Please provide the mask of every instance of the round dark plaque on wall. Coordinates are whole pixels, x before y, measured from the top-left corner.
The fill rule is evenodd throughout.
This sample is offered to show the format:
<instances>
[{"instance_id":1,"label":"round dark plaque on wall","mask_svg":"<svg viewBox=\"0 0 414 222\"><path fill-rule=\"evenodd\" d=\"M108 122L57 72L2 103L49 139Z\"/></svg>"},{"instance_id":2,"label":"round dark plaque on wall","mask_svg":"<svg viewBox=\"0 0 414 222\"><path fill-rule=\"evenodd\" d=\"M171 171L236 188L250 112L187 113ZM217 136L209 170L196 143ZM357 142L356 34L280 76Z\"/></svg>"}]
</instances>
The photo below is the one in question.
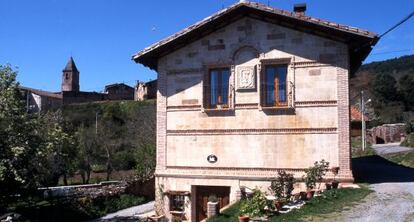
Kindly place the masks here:
<instances>
[{"instance_id":1,"label":"round dark plaque on wall","mask_svg":"<svg viewBox=\"0 0 414 222\"><path fill-rule=\"evenodd\" d=\"M212 154L207 157L207 161L210 163L216 163L218 159L217 156L216 156Z\"/></svg>"}]
</instances>

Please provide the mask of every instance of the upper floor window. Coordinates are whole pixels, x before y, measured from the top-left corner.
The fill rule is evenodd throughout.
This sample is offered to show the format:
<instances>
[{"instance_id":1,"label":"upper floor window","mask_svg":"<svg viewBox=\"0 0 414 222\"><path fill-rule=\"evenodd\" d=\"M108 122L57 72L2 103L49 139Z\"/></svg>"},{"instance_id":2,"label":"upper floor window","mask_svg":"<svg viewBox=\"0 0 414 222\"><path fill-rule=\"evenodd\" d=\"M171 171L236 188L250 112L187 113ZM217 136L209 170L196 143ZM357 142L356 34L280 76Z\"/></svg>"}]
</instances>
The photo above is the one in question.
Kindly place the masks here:
<instances>
[{"instance_id":1,"label":"upper floor window","mask_svg":"<svg viewBox=\"0 0 414 222\"><path fill-rule=\"evenodd\" d=\"M229 108L229 90L230 68L216 68L214 69L210 69L207 76L205 80L205 101L206 108L217 108L220 106L225 108Z\"/></svg>"},{"instance_id":2,"label":"upper floor window","mask_svg":"<svg viewBox=\"0 0 414 222\"><path fill-rule=\"evenodd\" d=\"M277 65L266 65L264 71L262 78L262 85L261 89L262 97L262 106L271 107L288 106L287 79L287 64L279 64Z\"/></svg>"}]
</instances>

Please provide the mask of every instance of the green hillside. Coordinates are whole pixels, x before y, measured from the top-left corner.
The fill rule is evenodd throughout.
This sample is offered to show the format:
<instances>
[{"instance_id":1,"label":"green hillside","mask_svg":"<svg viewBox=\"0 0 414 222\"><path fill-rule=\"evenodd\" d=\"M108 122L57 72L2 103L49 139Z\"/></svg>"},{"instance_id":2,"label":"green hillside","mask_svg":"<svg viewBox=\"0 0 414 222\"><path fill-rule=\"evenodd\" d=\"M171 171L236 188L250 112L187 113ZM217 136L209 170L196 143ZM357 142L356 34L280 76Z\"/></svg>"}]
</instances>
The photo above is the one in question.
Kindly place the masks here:
<instances>
[{"instance_id":1,"label":"green hillside","mask_svg":"<svg viewBox=\"0 0 414 222\"><path fill-rule=\"evenodd\" d=\"M81 176L84 183L92 182L91 174L105 174L104 180L119 179L119 172L129 172L130 176L145 177L149 175L147 171L152 171L155 166L155 146L156 116L155 100L150 100L141 102L135 101L111 101L87 103L68 105L64 106L57 110L47 113L44 118L53 122L60 116L64 119L58 124L62 125L67 133L75 138L75 146L71 146L70 150L72 150L76 153L68 156L71 167L69 174L71 182L75 178ZM55 185L58 178L54 177L51 181L51 185ZM59 172L54 174L59 176Z\"/></svg>"},{"instance_id":2,"label":"green hillside","mask_svg":"<svg viewBox=\"0 0 414 222\"><path fill-rule=\"evenodd\" d=\"M360 100L360 93L363 89L367 98L371 98L372 102L369 106L368 112L373 120L371 124L375 125L385 123L407 122L414 119L414 55L410 55L378 62L374 62L363 65L355 75L350 79L350 92L351 104L359 106Z\"/></svg>"}]
</instances>

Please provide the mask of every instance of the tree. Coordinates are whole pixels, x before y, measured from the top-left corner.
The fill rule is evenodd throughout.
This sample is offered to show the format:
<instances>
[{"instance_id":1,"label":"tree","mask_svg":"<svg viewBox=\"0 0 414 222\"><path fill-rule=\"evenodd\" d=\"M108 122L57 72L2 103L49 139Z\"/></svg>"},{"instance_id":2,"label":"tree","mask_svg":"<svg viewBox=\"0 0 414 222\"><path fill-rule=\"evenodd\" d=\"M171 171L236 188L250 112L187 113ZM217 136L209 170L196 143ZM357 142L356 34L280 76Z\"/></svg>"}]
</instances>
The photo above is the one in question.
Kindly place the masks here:
<instances>
[{"instance_id":1,"label":"tree","mask_svg":"<svg viewBox=\"0 0 414 222\"><path fill-rule=\"evenodd\" d=\"M39 173L38 169L43 161L41 161L44 153L42 141L38 129L38 123L36 118L32 118L26 113L25 106L21 91L19 89L19 84L16 79L17 73L8 65L4 66L0 65L0 189L0 205L6 203L11 195L19 193L21 194L34 188L38 185Z\"/></svg>"},{"instance_id":2,"label":"tree","mask_svg":"<svg viewBox=\"0 0 414 222\"><path fill-rule=\"evenodd\" d=\"M92 169L92 165L95 161L99 155L100 149L97 138L96 132L92 128L88 128L82 125L78 129L76 134L78 142L79 149L78 162L78 167L80 174L82 178L82 182L85 184L89 183L91 173Z\"/></svg>"},{"instance_id":3,"label":"tree","mask_svg":"<svg viewBox=\"0 0 414 222\"><path fill-rule=\"evenodd\" d=\"M110 180L110 177L114 168L114 156L119 150L122 146L123 141L124 137L125 129L121 124L113 121L107 120L103 120L101 126L99 130L99 143L103 150L103 154L104 156L107 175L105 180Z\"/></svg>"},{"instance_id":4,"label":"tree","mask_svg":"<svg viewBox=\"0 0 414 222\"><path fill-rule=\"evenodd\" d=\"M150 144L145 144L138 148L135 154L136 162L137 164L135 169L136 179L139 181L145 181L151 179L154 175L156 164L156 150L154 145Z\"/></svg>"},{"instance_id":5,"label":"tree","mask_svg":"<svg viewBox=\"0 0 414 222\"><path fill-rule=\"evenodd\" d=\"M53 183L57 183L60 177L63 176L64 185L68 185L67 179L69 175L73 175L76 170L77 165L76 160L78 153L75 137L74 137L72 132L68 129L67 124L63 119L62 112L59 110L55 112L50 112L43 116L43 127L46 148L47 152L49 169Z\"/></svg>"},{"instance_id":6,"label":"tree","mask_svg":"<svg viewBox=\"0 0 414 222\"><path fill-rule=\"evenodd\" d=\"M400 88L400 93L402 97L405 107L406 110L412 110L414 107L414 73L410 73L400 78L399 82Z\"/></svg>"},{"instance_id":7,"label":"tree","mask_svg":"<svg viewBox=\"0 0 414 222\"><path fill-rule=\"evenodd\" d=\"M395 100L398 99L398 95L396 85L396 81L394 77L388 74L377 74L373 82L372 87L372 92L376 98L376 102L380 104L386 104Z\"/></svg>"}]
</instances>

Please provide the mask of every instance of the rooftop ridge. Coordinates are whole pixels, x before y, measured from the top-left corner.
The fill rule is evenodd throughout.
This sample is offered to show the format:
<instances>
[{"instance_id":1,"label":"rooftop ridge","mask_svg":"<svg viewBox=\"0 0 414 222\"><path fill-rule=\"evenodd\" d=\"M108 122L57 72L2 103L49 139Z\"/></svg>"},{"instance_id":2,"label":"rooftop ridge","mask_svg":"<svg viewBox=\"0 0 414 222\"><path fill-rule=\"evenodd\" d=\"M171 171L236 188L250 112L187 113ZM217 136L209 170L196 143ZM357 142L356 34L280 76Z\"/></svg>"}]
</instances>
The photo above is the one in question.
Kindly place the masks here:
<instances>
[{"instance_id":1,"label":"rooftop ridge","mask_svg":"<svg viewBox=\"0 0 414 222\"><path fill-rule=\"evenodd\" d=\"M152 50L168 43L188 33L209 22L214 20L224 14L235 9L240 7L245 6L259 10L268 12L284 16L319 25L334 29L372 38L376 38L379 34L362 29L350 26L337 23L311 16L303 15L293 12L269 6L257 2L243 1L239 1L203 19L159 41L147 47L133 55L131 59L135 59L143 55Z\"/></svg>"}]
</instances>

